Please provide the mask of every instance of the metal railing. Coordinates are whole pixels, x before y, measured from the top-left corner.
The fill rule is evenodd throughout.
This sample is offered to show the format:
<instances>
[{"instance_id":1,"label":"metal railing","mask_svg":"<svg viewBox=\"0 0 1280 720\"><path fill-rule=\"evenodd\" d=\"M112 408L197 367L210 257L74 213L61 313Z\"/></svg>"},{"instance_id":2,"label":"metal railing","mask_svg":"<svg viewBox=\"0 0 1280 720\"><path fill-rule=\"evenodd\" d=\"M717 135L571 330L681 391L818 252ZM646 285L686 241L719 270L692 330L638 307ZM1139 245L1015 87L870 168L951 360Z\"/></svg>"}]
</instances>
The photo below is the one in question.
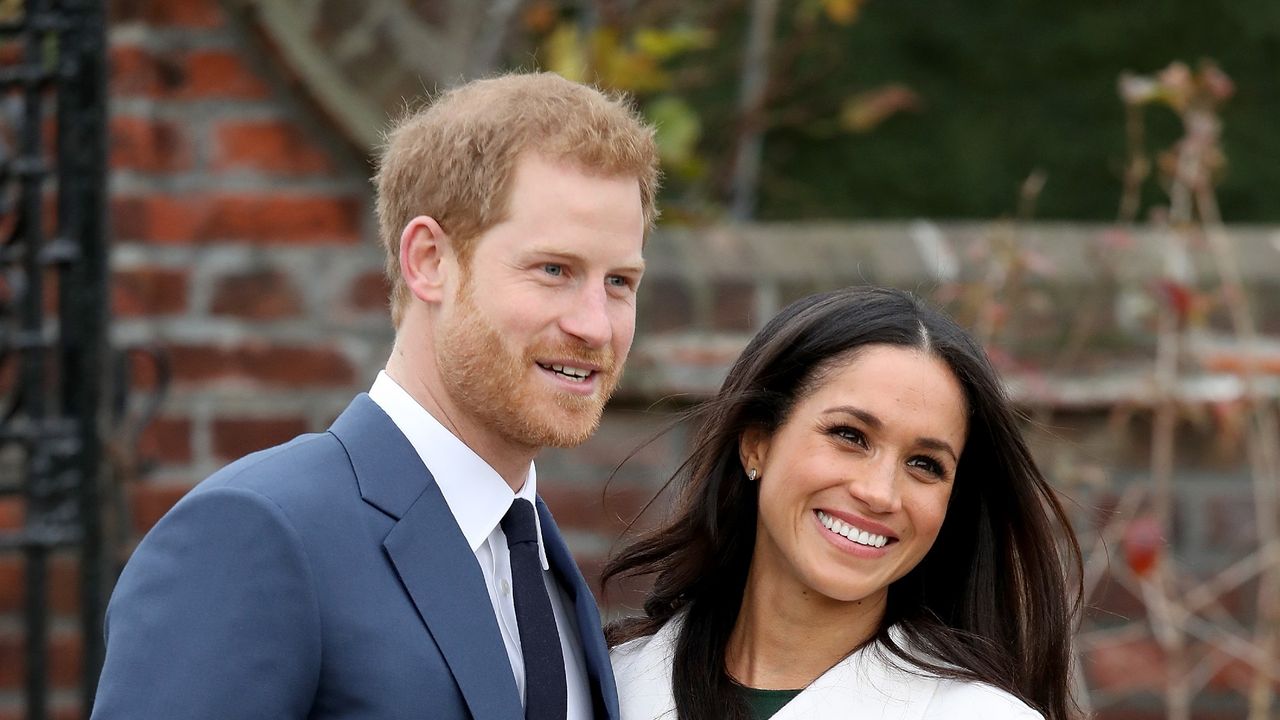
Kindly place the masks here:
<instances>
[{"instance_id":1,"label":"metal railing","mask_svg":"<svg viewBox=\"0 0 1280 720\"><path fill-rule=\"evenodd\" d=\"M24 561L25 591L23 616L26 718L42 720L49 715L50 561L53 552L75 553L80 574L78 612L83 647L81 708L88 715L103 654L102 619L105 574L100 508L103 456L101 427L108 370L107 333L108 307L104 193L106 104L104 10L100 0L29 0L0 3L0 500L21 504L21 526L0 533L0 553L20 553Z\"/></svg>"}]
</instances>

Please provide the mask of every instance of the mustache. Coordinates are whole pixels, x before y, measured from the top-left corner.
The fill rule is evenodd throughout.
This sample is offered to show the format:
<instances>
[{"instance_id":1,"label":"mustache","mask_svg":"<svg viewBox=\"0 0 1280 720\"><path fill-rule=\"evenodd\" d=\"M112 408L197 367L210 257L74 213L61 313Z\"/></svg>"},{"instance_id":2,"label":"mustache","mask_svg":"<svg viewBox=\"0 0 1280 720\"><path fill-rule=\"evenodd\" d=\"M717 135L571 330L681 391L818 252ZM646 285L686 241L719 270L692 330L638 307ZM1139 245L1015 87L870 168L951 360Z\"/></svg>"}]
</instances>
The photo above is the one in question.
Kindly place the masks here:
<instances>
[{"instance_id":1,"label":"mustache","mask_svg":"<svg viewBox=\"0 0 1280 720\"><path fill-rule=\"evenodd\" d=\"M539 359L552 358L562 362L586 365L598 368L601 374L608 375L615 373L617 366L616 356L610 348L595 350L570 343L545 343L530 348L526 353L526 358L530 361L538 361Z\"/></svg>"}]
</instances>

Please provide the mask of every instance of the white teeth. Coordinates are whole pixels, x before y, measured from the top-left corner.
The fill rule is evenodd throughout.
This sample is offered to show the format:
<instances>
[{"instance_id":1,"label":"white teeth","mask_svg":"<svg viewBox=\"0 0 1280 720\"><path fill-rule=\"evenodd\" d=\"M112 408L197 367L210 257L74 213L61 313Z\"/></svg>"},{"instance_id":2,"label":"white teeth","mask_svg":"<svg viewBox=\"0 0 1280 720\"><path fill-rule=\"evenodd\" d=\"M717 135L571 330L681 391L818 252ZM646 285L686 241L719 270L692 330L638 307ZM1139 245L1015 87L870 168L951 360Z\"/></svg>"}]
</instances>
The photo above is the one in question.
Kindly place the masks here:
<instances>
[{"instance_id":1,"label":"white teeth","mask_svg":"<svg viewBox=\"0 0 1280 720\"><path fill-rule=\"evenodd\" d=\"M832 532L840 535L860 544L878 548L882 547L887 543L888 537L881 535L873 534L859 529L821 511L817 511L818 518L823 525Z\"/></svg>"},{"instance_id":2,"label":"white teeth","mask_svg":"<svg viewBox=\"0 0 1280 720\"><path fill-rule=\"evenodd\" d=\"M572 381L581 382L587 379L591 373L590 370L557 364L542 366L559 374Z\"/></svg>"}]
</instances>

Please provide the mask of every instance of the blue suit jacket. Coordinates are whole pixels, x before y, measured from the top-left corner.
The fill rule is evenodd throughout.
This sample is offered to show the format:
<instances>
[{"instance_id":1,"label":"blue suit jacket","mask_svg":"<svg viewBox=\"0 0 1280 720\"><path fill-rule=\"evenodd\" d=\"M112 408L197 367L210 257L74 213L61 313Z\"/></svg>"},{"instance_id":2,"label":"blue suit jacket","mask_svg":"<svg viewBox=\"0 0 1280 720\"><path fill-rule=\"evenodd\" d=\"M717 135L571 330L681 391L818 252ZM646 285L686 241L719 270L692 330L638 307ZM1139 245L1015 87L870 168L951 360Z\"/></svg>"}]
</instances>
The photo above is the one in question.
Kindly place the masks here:
<instances>
[{"instance_id":1,"label":"blue suit jacket","mask_svg":"<svg viewBox=\"0 0 1280 720\"><path fill-rule=\"evenodd\" d=\"M106 659L92 717L101 720L342 718L347 719L429 718L522 719L521 702L479 566L437 486L407 439L367 395L358 396L326 433L302 436L287 444L243 458L204 481L178 503L141 542L121 576L108 609ZM618 718L616 691L594 599L542 500L537 503L548 560L569 598L584 652L597 718Z\"/></svg>"}]
</instances>

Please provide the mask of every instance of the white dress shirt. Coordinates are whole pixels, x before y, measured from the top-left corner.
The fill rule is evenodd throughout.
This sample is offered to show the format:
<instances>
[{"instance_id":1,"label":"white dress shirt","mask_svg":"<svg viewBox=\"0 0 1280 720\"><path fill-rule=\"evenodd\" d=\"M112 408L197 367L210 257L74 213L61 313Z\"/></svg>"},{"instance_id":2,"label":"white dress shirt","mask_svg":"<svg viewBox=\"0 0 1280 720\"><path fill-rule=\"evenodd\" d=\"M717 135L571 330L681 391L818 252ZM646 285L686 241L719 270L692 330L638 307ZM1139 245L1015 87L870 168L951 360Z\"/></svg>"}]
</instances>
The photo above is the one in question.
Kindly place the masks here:
<instances>
[{"instance_id":1,"label":"white dress shirt","mask_svg":"<svg viewBox=\"0 0 1280 720\"><path fill-rule=\"evenodd\" d=\"M371 399L386 413L415 449L435 480L448 506L479 564L521 698L524 703L526 680L513 600L510 555L500 523L516 497L536 503L536 472L532 462L520 492L513 492L497 472L426 410L384 371L379 373L369 392ZM538 546L565 663L569 720L589 720L592 716L591 694L576 621L568 610L572 605L550 571L542 540L540 521L535 515L538 527Z\"/></svg>"}]
</instances>

